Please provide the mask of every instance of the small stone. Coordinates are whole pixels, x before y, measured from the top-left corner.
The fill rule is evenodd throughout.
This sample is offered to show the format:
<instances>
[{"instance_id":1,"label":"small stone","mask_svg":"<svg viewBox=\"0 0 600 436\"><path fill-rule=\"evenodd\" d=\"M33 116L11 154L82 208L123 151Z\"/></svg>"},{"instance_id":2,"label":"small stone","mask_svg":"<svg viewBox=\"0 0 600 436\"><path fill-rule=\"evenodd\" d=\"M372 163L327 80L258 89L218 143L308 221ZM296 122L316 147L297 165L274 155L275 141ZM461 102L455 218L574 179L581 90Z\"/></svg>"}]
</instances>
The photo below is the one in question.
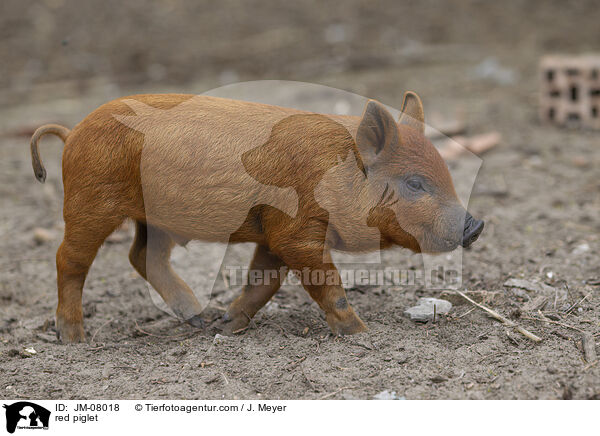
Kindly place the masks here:
<instances>
[{"instance_id":1,"label":"small stone","mask_svg":"<svg viewBox=\"0 0 600 436\"><path fill-rule=\"evenodd\" d=\"M430 378L430 382L431 381L434 383L442 383L448 380L449 379L445 377L440 375L436 375L436 376Z\"/></svg>"},{"instance_id":2,"label":"small stone","mask_svg":"<svg viewBox=\"0 0 600 436\"><path fill-rule=\"evenodd\" d=\"M385 390L373 396L373 399L378 400L406 400L406 398L402 396L398 396L396 392L392 391Z\"/></svg>"},{"instance_id":3,"label":"small stone","mask_svg":"<svg viewBox=\"0 0 600 436\"><path fill-rule=\"evenodd\" d=\"M36 243L41 245L42 244L50 242L54 240L55 238L55 233L47 229L41 228L38 227L33 230L33 238Z\"/></svg>"},{"instance_id":4,"label":"small stone","mask_svg":"<svg viewBox=\"0 0 600 436\"><path fill-rule=\"evenodd\" d=\"M31 355L36 355L37 353L37 352L33 347L29 347L24 349L24 353Z\"/></svg>"},{"instance_id":5,"label":"small stone","mask_svg":"<svg viewBox=\"0 0 600 436\"><path fill-rule=\"evenodd\" d=\"M432 321L434 317L434 311L436 316L446 314L452 309L452 305L449 301L433 298L420 298L417 303L417 305L408 309L404 312L411 320L419 322L425 322Z\"/></svg>"},{"instance_id":6,"label":"small stone","mask_svg":"<svg viewBox=\"0 0 600 436\"><path fill-rule=\"evenodd\" d=\"M222 379L220 375L218 374L214 374L204 378L204 383L208 385L216 382L220 382Z\"/></svg>"},{"instance_id":7,"label":"small stone","mask_svg":"<svg viewBox=\"0 0 600 436\"><path fill-rule=\"evenodd\" d=\"M106 364L103 369L102 372L102 378L105 379L109 379L112 373L112 369L113 369L111 364Z\"/></svg>"},{"instance_id":8,"label":"small stone","mask_svg":"<svg viewBox=\"0 0 600 436\"><path fill-rule=\"evenodd\" d=\"M226 341L230 339L229 337L216 333L214 338L213 340L213 344L222 344L226 342Z\"/></svg>"},{"instance_id":9,"label":"small stone","mask_svg":"<svg viewBox=\"0 0 600 436\"><path fill-rule=\"evenodd\" d=\"M270 314L275 313L280 310L280 307L278 303L277 302L269 301L265 306L263 310L266 313Z\"/></svg>"},{"instance_id":10,"label":"small stone","mask_svg":"<svg viewBox=\"0 0 600 436\"><path fill-rule=\"evenodd\" d=\"M583 254L589 251L590 249L590 247L588 243L583 243L581 244L580 244L573 250L571 254L575 256L578 256Z\"/></svg>"}]
</instances>

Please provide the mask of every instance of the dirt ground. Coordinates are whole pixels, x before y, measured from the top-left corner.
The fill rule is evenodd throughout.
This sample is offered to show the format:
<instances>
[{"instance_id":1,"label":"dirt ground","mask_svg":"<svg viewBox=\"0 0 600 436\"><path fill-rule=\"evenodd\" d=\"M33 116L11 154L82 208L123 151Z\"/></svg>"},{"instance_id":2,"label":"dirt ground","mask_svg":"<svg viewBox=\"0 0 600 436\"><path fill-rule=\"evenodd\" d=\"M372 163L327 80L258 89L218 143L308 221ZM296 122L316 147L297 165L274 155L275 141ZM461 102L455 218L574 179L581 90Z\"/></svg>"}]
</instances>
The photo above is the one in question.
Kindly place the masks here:
<instances>
[{"instance_id":1,"label":"dirt ground","mask_svg":"<svg viewBox=\"0 0 600 436\"><path fill-rule=\"evenodd\" d=\"M368 399L386 390L406 399L600 399L600 364L585 362L581 342L583 331L600 341L600 140L599 132L560 129L537 122L537 61L543 53L599 50L598 13L593 3L573 2L551 7L544 2L455 2L447 11L432 1L413 9L358 1L346 3L344 10L319 10L317 2L294 2L284 8L268 8L264 2L190 6L171 1L151 8L132 1L119 16L107 2L87 2L78 13L94 20L78 22L75 2L50 0L43 2L6 2L0 15L2 58L13 57L13 62L2 63L0 117L0 398L55 399L157 399ZM45 186L36 182L30 164L29 135L40 124L55 121L72 127L99 104L119 96L139 92L204 92L218 85L236 81L275 78L320 83L366 95L398 108L404 90L416 90L424 101L426 113L463 114L470 135L496 130L502 134L501 145L485 154L468 208L487 223L483 235L464 255L463 291L485 291L485 304L543 338L537 345L465 303L455 304L450 314L434 323L416 324L402 313L422 296L439 297L441 293L418 286L353 288L347 291L349 300L371 330L366 334L337 338L330 335L322 313L302 288L285 286L245 333L215 341L216 323L201 331L174 320L152 304L145 282L133 270L126 257L132 241L131 229L122 230L100 250L88 277L83 296L88 344L62 345L55 340L53 316L57 301L54 257L62 235L62 187L60 165L62 142L46 137L40 149L49 175ZM556 290L543 312L552 322L540 322L541 314L523 309L537 294L503 286L511 278L547 283ZM385 253L385 265L422 268L421 256L398 249ZM239 290L220 287L204 316L215 320ZM231 248L228 255L242 264L251 257L252 246L242 245ZM210 260L210 251L185 264L199 275ZM35 237L35 228L48 229L50 235ZM451 165L460 174L461 162Z\"/></svg>"}]
</instances>

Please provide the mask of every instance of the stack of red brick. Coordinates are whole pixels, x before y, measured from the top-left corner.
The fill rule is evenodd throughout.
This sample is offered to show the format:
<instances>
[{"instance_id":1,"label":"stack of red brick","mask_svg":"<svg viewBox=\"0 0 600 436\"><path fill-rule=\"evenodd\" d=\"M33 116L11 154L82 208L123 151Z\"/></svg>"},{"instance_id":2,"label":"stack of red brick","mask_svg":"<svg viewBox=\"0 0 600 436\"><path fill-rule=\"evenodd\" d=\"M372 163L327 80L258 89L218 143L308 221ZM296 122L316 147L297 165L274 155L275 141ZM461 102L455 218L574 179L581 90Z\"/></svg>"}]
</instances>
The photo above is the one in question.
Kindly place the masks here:
<instances>
[{"instance_id":1,"label":"stack of red brick","mask_svg":"<svg viewBox=\"0 0 600 436\"><path fill-rule=\"evenodd\" d=\"M587 55L585 56L548 56L541 59L540 66L540 120L562 126L577 126L595 129L600 129L600 55Z\"/></svg>"}]
</instances>

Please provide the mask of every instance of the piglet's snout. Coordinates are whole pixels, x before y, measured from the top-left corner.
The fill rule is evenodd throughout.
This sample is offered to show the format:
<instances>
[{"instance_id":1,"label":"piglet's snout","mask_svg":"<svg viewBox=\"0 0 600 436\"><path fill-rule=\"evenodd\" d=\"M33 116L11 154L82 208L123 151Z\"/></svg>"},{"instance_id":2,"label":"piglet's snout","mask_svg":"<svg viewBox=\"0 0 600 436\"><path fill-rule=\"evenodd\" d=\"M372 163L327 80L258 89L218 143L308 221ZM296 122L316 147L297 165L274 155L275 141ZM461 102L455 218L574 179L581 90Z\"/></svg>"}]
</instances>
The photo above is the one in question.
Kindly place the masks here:
<instances>
[{"instance_id":1,"label":"piglet's snout","mask_svg":"<svg viewBox=\"0 0 600 436\"><path fill-rule=\"evenodd\" d=\"M473 242L477 240L482 231L484 227L484 220L477 220L472 217L470 213L466 213L463 235L461 245L466 248L470 246Z\"/></svg>"}]
</instances>

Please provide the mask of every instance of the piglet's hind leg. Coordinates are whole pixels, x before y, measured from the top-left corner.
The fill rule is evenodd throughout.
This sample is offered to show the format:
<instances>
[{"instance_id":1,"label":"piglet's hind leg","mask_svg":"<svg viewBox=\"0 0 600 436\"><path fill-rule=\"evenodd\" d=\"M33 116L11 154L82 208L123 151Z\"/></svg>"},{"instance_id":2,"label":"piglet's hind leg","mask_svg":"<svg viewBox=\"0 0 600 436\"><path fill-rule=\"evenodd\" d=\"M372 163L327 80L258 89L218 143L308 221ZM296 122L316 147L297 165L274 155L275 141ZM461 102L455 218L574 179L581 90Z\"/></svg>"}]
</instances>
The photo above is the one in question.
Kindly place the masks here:
<instances>
[{"instance_id":1,"label":"piglet's hind leg","mask_svg":"<svg viewBox=\"0 0 600 436\"><path fill-rule=\"evenodd\" d=\"M248 271L248 283L243 289L241 295L232 302L227 311L223 317L225 324L224 332L230 334L240 330L246 327L254 316L273 296L279 289L283 280L287 274L287 268L282 260L276 255L270 252L267 247L258 244Z\"/></svg>"},{"instance_id":2,"label":"piglet's hind leg","mask_svg":"<svg viewBox=\"0 0 600 436\"><path fill-rule=\"evenodd\" d=\"M65 214L65 232L64 239L57 252L56 259L57 270L58 302L56 314L56 326L58 339L66 343L85 342L83 323L82 296L84 283L89 269L96 255L99 248L107 237L120 225L124 218L110 215L99 215L89 212L85 214ZM70 210L67 203L65 210Z\"/></svg>"},{"instance_id":3,"label":"piglet's hind leg","mask_svg":"<svg viewBox=\"0 0 600 436\"><path fill-rule=\"evenodd\" d=\"M174 243L169 235L161 230L136 221L136 235L129 254L130 262L137 272L150 283L176 315L198 329L204 327L204 323L200 315L202 307L187 284L179 277L170 264L170 256Z\"/></svg>"}]
</instances>

